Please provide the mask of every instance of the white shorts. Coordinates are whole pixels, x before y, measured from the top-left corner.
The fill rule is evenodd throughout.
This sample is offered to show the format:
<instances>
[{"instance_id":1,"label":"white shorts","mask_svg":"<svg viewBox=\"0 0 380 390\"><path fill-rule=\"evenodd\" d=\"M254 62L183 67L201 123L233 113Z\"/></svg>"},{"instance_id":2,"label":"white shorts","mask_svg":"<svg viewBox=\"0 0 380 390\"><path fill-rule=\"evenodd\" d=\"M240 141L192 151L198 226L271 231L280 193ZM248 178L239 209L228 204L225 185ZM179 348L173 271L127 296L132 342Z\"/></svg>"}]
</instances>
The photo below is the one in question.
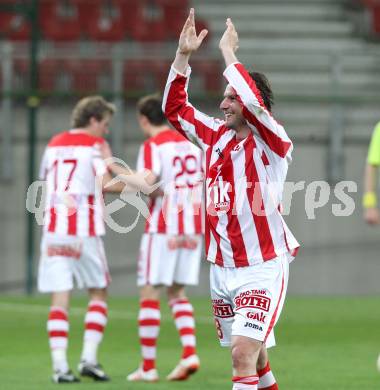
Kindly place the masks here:
<instances>
[{"instance_id":1,"label":"white shorts","mask_svg":"<svg viewBox=\"0 0 380 390\"><path fill-rule=\"evenodd\" d=\"M74 286L74 278L78 288L103 288L109 285L111 280L109 272L102 239L99 237L74 237L60 236L53 234L45 233L42 238L41 245L41 254L38 273L38 290L41 292L59 292L72 290Z\"/></svg>"},{"instance_id":2,"label":"white shorts","mask_svg":"<svg viewBox=\"0 0 380 390\"><path fill-rule=\"evenodd\" d=\"M275 259L251 266L235 268L224 268L211 263L210 272L210 285L215 323L221 346L231 346L231 335L245 336L264 342L267 348L274 346L275 342L273 329L281 313L285 298L288 282L289 269L288 254L284 254Z\"/></svg>"},{"instance_id":3,"label":"white shorts","mask_svg":"<svg viewBox=\"0 0 380 390\"><path fill-rule=\"evenodd\" d=\"M182 236L175 236L163 234L149 234L145 233L142 237L138 262L137 281L137 286L152 285L163 285L170 286L174 283L185 285L198 285L200 263L202 247L202 235Z\"/></svg>"}]
</instances>

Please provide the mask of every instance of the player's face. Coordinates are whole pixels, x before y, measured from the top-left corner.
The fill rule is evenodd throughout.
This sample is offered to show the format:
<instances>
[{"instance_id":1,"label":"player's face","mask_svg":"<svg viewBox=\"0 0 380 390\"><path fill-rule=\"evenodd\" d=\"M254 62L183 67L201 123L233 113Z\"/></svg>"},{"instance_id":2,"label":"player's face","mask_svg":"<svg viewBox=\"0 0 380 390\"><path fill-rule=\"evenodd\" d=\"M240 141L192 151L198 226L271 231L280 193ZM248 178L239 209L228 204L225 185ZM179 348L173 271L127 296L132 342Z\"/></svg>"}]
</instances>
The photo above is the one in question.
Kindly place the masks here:
<instances>
[{"instance_id":1,"label":"player's face","mask_svg":"<svg viewBox=\"0 0 380 390\"><path fill-rule=\"evenodd\" d=\"M224 94L224 98L220 104L220 108L223 112L225 116L225 122L227 127L238 131L240 127L244 126L246 122L242 114L242 107L237 99L237 95L235 91L232 86L228 84L225 90Z\"/></svg>"}]
</instances>

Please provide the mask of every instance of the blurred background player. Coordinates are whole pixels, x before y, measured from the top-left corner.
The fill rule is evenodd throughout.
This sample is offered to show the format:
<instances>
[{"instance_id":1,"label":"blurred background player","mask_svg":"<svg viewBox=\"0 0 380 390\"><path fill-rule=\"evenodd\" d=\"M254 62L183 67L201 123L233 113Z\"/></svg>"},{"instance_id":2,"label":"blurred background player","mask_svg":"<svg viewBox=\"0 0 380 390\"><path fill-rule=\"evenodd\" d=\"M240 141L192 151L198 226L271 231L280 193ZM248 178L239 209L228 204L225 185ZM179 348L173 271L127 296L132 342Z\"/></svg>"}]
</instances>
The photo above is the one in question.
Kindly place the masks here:
<instances>
[{"instance_id":1,"label":"blurred background player","mask_svg":"<svg viewBox=\"0 0 380 390\"><path fill-rule=\"evenodd\" d=\"M377 193L378 171L380 163L380 121L375 127L372 136L369 147L364 179L364 193L363 198L364 218L367 223L371 225L378 225L380 222L380 214L377 201Z\"/></svg>"},{"instance_id":2,"label":"blurred background player","mask_svg":"<svg viewBox=\"0 0 380 390\"><path fill-rule=\"evenodd\" d=\"M107 321L107 287L111 281L101 236L105 234L103 211L102 191L119 192L125 187L120 183L110 184L112 178L102 157L102 149L107 145L103 137L107 134L110 120L115 110L114 106L99 96L90 96L79 101L72 113L72 130L62 132L52 138L46 147L41 165L40 178L46 181L46 198L45 215L38 278L38 287L40 292L51 293L51 306L47 326L54 373L52 378L55 383L79 382L68 366L67 355L69 324L68 314L70 295L75 280L79 288L88 288L89 303L85 320L85 328L82 353L78 369L80 374L101 381L110 380L97 361L97 352Z\"/></svg>"},{"instance_id":3,"label":"blurred background player","mask_svg":"<svg viewBox=\"0 0 380 390\"><path fill-rule=\"evenodd\" d=\"M374 128L369 147L364 178L364 192L363 197L364 219L370 225L380 225L380 212L378 206L377 196L378 184L378 173L380 162L380 121ZM380 353L377 360L377 366L380 371Z\"/></svg>"},{"instance_id":4,"label":"blurred background player","mask_svg":"<svg viewBox=\"0 0 380 390\"><path fill-rule=\"evenodd\" d=\"M178 47L165 90L163 106L165 114L178 131L194 141L206 154L206 191L207 195L206 234L206 246L207 260L211 261L210 274L211 293L218 336L222 346L231 346L233 370L233 389L278 389L270 370L264 346L271 334L283 307L288 281L289 262L296 253L299 245L285 223L278 208L282 198L283 189L293 146L283 127L271 115L272 91L265 76L257 72L249 73L234 54L238 48L238 35L230 19L226 23L226 29L219 44L226 67L224 75L228 82L220 108L226 117L224 121L215 119L198 111L188 102L187 89L191 69L188 64L192 52L197 50L207 34L207 30L202 30L197 36L195 28L194 11L192 8L180 36ZM259 383L259 375L264 379L266 383Z\"/></svg>"},{"instance_id":5,"label":"blurred background player","mask_svg":"<svg viewBox=\"0 0 380 390\"><path fill-rule=\"evenodd\" d=\"M191 374L198 370L200 363L196 350L195 326L193 308L185 293L184 285L196 285L198 281L202 241L202 213L201 209L203 185L202 157L200 150L175 131L169 128L161 107L161 99L156 95L149 95L139 100L137 107L138 122L143 132L148 138L140 148L137 165L138 171L146 169L151 172L148 182L152 183L160 181L161 186L150 198L149 206L151 215L147 222L140 246L137 281L140 290L139 333L142 357L142 362L138 369L126 378L130 381L144 381L153 382L159 380L156 368L156 345L160 327L160 288L165 285L169 303L180 338L183 349L180 362L168 376L167 380L185 380Z\"/></svg>"}]
</instances>

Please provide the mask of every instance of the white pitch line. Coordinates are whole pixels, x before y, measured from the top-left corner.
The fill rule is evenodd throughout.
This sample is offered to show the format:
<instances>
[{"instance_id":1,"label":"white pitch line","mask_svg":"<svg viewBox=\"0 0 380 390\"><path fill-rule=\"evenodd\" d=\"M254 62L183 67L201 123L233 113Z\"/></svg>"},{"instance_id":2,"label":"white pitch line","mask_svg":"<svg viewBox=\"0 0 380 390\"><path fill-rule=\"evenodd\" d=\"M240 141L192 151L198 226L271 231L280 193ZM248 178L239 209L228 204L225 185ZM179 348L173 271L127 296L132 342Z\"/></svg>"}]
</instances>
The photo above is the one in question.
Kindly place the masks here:
<instances>
[{"instance_id":1,"label":"white pitch line","mask_svg":"<svg viewBox=\"0 0 380 390\"><path fill-rule=\"evenodd\" d=\"M0 311L4 311L20 313L37 314L43 314L47 315L49 307L44 305L11 303L5 302L0 302ZM136 316L130 313L109 309L109 318L117 320L137 320ZM210 312L210 316L196 316L195 319L196 323L205 324L212 324L212 317ZM83 316L86 312L86 308L72 307L69 310L70 315L79 316ZM171 317L169 318L165 317L161 318L161 322L169 322L173 321Z\"/></svg>"}]
</instances>

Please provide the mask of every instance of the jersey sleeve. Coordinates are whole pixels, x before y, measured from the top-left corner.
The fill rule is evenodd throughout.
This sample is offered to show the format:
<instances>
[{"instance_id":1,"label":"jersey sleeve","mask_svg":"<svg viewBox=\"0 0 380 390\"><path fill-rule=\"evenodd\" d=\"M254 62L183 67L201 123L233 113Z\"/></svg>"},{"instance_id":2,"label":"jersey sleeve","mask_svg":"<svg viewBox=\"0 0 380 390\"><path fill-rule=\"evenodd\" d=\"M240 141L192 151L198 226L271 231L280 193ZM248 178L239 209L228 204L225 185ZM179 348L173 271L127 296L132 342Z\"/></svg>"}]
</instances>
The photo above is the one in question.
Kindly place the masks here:
<instances>
[{"instance_id":1,"label":"jersey sleeve","mask_svg":"<svg viewBox=\"0 0 380 390\"><path fill-rule=\"evenodd\" d=\"M101 176L105 175L108 171L107 166L103 158L101 150L102 146L100 143L95 143L92 149L92 162L95 175L96 176Z\"/></svg>"},{"instance_id":2,"label":"jersey sleeve","mask_svg":"<svg viewBox=\"0 0 380 390\"><path fill-rule=\"evenodd\" d=\"M372 135L370 143L368 152L367 161L368 164L377 166L380 165L380 121L375 127Z\"/></svg>"},{"instance_id":3,"label":"jersey sleeve","mask_svg":"<svg viewBox=\"0 0 380 390\"><path fill-rule=\"evenodd\" d=\"M181 74L172 66L170 70L163 98L163 111L166 117L175 128L190 141L199 147L204 150L215 143L221 132L227 129L223 126L224 122L209 116L201 112L195 108L189 103L187 90L191 71L191 67L188 67L185 75Z\"/></svg>"},{"instance_id":4,"label":"jersey sleeve","mask_svg":"<svg viewBox=\"0 0 380 390\"><path fill-rule=\"evenodd\" d=\"M252 130L256 137L260 137L266 147L268 158L271 153L276 158L291 160L291 154L293 147L292 143L285 131L282 125L277 122L265 106L260 92L254 81L241 63L235 63L228 66L224 72L224 75L228 82L234 89L242 106L242 112L249 126Z\"/></svg>"},{"instance_id":5,"label":"jersey sleeve","mask_svg":"<svg viewBox=\"0 0 380 390\"><path fill-rule=\"evenodd\" d=\"M140 148L138 156L137 165L137 170L142 171L145 169L149 170L158 177L160 177L162 168L161 165L161 159L159 155L159 151L157 145L152 142L145 142Z\"/></svg>"}]
</instances>

